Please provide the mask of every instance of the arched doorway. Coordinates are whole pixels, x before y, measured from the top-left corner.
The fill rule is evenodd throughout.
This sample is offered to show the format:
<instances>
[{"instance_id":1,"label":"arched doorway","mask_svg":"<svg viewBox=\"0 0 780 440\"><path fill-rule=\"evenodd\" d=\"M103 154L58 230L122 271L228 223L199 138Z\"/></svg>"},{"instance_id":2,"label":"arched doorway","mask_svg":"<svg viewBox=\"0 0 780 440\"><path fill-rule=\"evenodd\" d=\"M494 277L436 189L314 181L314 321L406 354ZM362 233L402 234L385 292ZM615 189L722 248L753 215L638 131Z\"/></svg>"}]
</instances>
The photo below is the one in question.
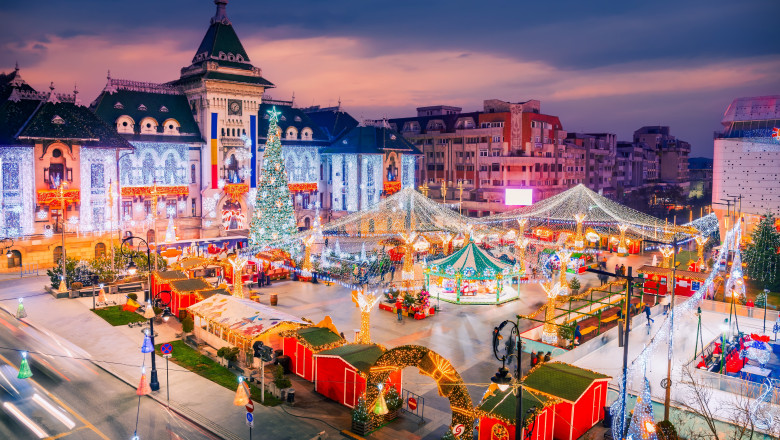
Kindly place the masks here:
<instances>
[{"instance_id":1,"label":"arched doorway","mask_svg":"<svg viewBox=\"0 0 780 440\"><path fill-rule=\"evenodd\" d=\"M56 246L53 251L53 261L55 265L57 265L61 264L62 258L62 246Z\"/></svg>"},{"instance_id":2,"label":"arched doorway","mask_svg":"<svg viewBox=\"0 0 780 440\"><path fill-rule=\"evenodd\" d=\"M366 402L369 402L368 408L374 408L378 395L377 384L385 383L391 373L406 367L417 367L420 373L434 379L437 383L439 395L448 398L452 412L451 429L459 425L463 425L463 432L458 438L462 440L472 440L475 418L472 401L465 385L459 374L447 359L426 347L413 345L404 345L387 351L381 355L370 369L366 383ZM371 412L372 417L376 416Z\"/></svg>"},{"instance_id":3,"label":"arched doorway","mask_svg":"<svg viewBox=\"0 0 780 440\"><path fill-rule=\"evenodd\" d=\"M17 250L10 250L10 255L7 255L7 267L11 268L22 267L22 259L21 252Z\"/></svg>"},{"instance_id":4,"label":"arched doorway","mask_svg":"<svg viewBox=\"0 0 780 440\"><path fill-rule=\"evenodd\" d=\"M149 229L147 232L147 243L155 243L155 232L153 229Z\"/></svg>"},{"instance_id":5,"label":"arched doorway","mask_svg":"<svg viewBox=\"0 0 780 440\"><path fill-rule=\"evenodd\" d=\"M307 230L311 228L311 222L309 217L305 217L304 220L304 228Z\"/></svg>"},{"instance_id":6,"label":"arched doorway","mask_svg":"<svg viewBox=\"0 0 780 440\"><path fill-rule=\"evenodd\" d=\"M95 258L99 258L107 256L106 255L106 245L103 243L97 243L95 246Z\"/></svg>"}]
</instances>

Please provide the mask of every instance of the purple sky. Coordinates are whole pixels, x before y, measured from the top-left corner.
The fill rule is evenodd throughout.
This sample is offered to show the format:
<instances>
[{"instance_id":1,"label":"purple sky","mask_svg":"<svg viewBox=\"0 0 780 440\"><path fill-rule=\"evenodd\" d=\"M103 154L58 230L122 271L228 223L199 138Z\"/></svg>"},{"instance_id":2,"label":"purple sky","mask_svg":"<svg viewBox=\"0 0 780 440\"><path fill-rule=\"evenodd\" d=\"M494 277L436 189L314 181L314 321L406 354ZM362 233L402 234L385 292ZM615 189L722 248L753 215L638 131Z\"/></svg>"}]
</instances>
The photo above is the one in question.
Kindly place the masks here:
<instances>
[{"instance_id":1,"label":"purple sky","mask_svg":"<svg viewBox=\"0 0 780 440\"><path fill-rule=\"evenodd\" d=\"M462 106L466 112L481 109L483 99L497 98L512 101L541 99L543 112L558 115L567 131L616 132L620 140L630 140L633 131L643 125L670 125L673 134L692 143L694 156L712 156L712 136L727 105L738 96L780 94L780 27L775 22L780 12L780 2L773 0L705 0L637 2L597 1L526 2L517 0L455 1L356 1L288 0L283 2L232 0L226 9L252 61L277 88L269 92L274 98L289 99L294 91L297 105L335 105L338 100L357 118L412 116L416 106L443 104ZM162 82L178 78L180 68L189 64L215 10L209 0L186 0L115 2L100 0L29 0L0 6L0 71L9 71L18 60L23 78L38 89L45 89L52 80L60 91L70 91L76 82L85 100L93 100L103 86L108 68L115 78Z\"/></svg>"}]
</instances>

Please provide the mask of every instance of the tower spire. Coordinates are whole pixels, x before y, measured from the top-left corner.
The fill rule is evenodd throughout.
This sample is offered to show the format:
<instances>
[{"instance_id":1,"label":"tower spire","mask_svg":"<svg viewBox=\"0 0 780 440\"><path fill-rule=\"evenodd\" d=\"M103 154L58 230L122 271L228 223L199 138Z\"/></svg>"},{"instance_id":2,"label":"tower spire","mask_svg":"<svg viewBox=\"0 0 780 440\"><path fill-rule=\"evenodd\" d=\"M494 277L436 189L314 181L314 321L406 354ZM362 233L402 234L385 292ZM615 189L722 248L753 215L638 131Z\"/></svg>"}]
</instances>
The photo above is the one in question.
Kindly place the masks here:
<instances>
[{"instance_id":1,"label":"tower spire","mask_svg":"<svg viewBox=\"0 0 780 440\"><path fill-rule=\"evenodd\" d=\"M226 14L226 6L229 0L214 0L216 7L216 11L215 15L211 20L211 24L218 23L229 25L231 24Z\"/></svg>"}]
</instances>

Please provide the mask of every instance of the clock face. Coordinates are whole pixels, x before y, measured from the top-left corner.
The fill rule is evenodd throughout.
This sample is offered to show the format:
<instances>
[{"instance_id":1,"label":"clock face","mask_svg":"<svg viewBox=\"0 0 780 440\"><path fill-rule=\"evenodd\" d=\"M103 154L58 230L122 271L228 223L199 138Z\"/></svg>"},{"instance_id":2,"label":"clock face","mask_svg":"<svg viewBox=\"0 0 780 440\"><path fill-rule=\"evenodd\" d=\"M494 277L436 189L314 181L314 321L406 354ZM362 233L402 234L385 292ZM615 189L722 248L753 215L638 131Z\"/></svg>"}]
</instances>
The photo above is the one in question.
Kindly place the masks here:
<instances>
[{"instance_id":1,"label":"clock face","mask_svg":"<svg viewBox=\"0 0 780 440\"><path fill-rule=\"evenodd\" d=\"M242 113L242 110L241 101L237 100L229 100L228 105L228 114L231 115L239 115L239 117Z\"/></svg>"}]
</instances>

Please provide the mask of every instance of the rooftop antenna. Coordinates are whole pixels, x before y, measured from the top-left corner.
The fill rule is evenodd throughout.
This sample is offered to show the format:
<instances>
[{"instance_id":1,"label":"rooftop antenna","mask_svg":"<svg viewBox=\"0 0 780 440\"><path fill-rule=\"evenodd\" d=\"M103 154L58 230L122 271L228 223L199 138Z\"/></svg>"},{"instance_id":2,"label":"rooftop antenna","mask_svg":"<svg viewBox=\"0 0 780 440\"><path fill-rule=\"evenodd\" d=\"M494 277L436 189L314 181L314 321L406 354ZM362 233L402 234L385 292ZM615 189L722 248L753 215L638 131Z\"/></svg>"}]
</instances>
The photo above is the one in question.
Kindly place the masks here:
<instances>
[{"instance_id":1,"label":"rooftop antenna","mask_svg":"<svg viewBox=\"0 0 780 440\"><path fill-rule=\"evenodd\" d=\"M17 60L15 63L15 72L17 72L21 69L19 69L19 64Z\"/></svg>"},{"instance_id":2,"label":"rooftop antenna","mask_svg":"<svg viewBox=\"0 0 780 440\"><path fill-rule=\"evenodd\" d=\"M341 107L341 99L339 95L337 107L338 111L340 111Z\"/></svg>"},{"instance_id":3,"label":"rooftop antenna","mask_svg":"<svg viewBox=\"0 0 780 440\"><path fill-rule=\"evenodd\" d=\"M295 93L293 90L292 94L291 103L291 107L294 107Z\"/></svg>"}]
</instances>

